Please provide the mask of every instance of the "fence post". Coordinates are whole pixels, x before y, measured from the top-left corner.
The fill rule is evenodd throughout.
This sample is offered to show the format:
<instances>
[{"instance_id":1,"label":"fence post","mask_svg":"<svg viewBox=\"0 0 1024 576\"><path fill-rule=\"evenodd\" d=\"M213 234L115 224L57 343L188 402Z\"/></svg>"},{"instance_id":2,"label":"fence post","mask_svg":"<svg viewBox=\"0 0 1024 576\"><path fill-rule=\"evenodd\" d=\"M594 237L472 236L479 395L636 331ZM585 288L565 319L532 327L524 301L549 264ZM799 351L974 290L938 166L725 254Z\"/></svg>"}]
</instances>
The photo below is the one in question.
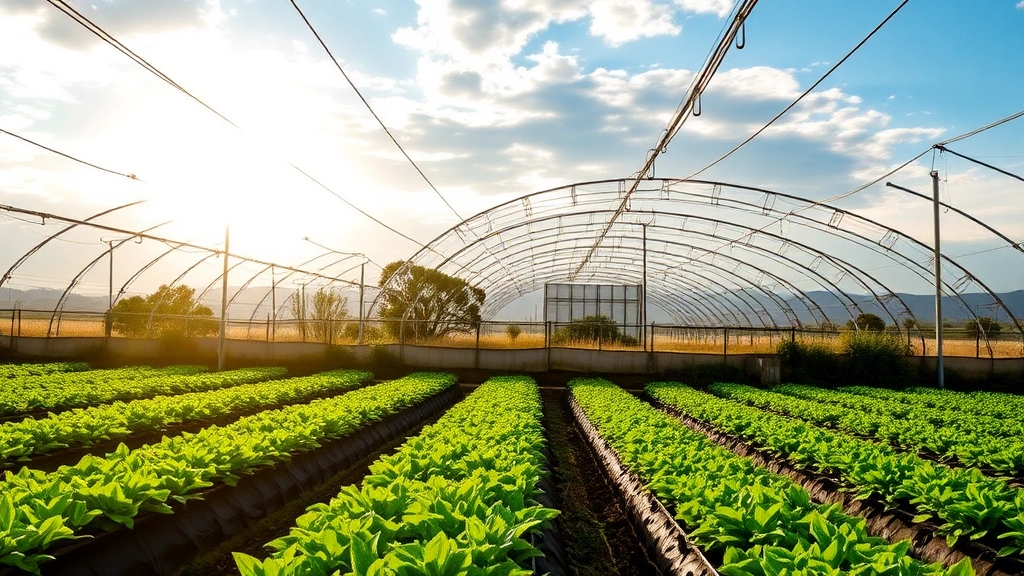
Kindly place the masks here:
<instances>
[{"instance_id":1,"label":"fence post","mask_svg":"<svg viewBox=\"0 0 1024 576\"><path fill-rule=\"evenodd\" d=\"M481 326L482 322L477 322L476 324L475 347L478 351L480 348L480 342Z\"/></svg>"},{"instance_id":2,"label":"fence post","mask_svg":"<svg viewBox=\"0 0 1024 576\"><path fill-rule=\"evenodd\" d=\"M727 357L728 351L728 327L723 327L723 355Z\"/></svg>"},{"instance_id":3,"label":"fence post","mask_svg":"<svg viewBox=\"0 0 1024 576\"><path fill-rule=\"evenodd\" d=\"M654 353L655 349L655 327L656 323L652 321L651 325L650 346L650 352Z\"/></svg>"},{"instance_id":4,"label":"fence post","mask_svg":"<svg viewBox=\"0 0 1024 576\"><path fill-rule=\"evenodd\" d=\"M269 342L270 340L270 332L271 320L269 312L267 315L266 337L266 341Z\"/></svg>"},{"instance_id":5,"label":"fence post","mask_svg":"<svg viewBox=\"0 0 1024 576\"><path fill-rule=\"evenodd\" d=\"M21 309L17 309L17 332L19 337L21 337L22 333L22 313Z\"/></svg>"},{"instance_id":6,"label":"fence post","mask_svg":"<svg viewBox=\"0 0 1024 576\"><path fill-rule=\"evenodd\" d=\"M980 330L976 335L976 358L980 358Z\"/></svg>"},{"instance_id":7,"label":"fence post","mask_svg":"<svg viewBox=\"0 0 1024 576\"><path fill-rule=\"evenodd\" d=\"M795 342L795 339L796 327L791 327L790 331L791 341L791 342Z\"/></svg>"}]
</instances>

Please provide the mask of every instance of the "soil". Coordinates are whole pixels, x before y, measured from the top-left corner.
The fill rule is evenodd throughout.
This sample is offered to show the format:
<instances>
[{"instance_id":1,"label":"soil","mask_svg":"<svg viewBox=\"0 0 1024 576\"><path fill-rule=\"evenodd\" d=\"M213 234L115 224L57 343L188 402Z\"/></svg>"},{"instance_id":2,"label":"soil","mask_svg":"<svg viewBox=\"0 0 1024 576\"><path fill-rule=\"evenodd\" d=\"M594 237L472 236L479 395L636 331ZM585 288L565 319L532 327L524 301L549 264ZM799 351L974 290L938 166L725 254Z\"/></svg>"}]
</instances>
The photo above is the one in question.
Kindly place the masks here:
<instances>
[{"instance_id":1,"label":"soil","mask_svg":"<svg viewBox=\"0 0 1024 576\"><path fill-rule=\"evenodd\" d=\"M648 558L618 499L605 482L604 475L575 427L567 402L566 389L544 388L542 394L548 437L550 441L552 479L554 483L556 505L562 512L556 520L569 572L578 576L640 576L656 574L657 570Z\"/></svg>"}]
</instances>

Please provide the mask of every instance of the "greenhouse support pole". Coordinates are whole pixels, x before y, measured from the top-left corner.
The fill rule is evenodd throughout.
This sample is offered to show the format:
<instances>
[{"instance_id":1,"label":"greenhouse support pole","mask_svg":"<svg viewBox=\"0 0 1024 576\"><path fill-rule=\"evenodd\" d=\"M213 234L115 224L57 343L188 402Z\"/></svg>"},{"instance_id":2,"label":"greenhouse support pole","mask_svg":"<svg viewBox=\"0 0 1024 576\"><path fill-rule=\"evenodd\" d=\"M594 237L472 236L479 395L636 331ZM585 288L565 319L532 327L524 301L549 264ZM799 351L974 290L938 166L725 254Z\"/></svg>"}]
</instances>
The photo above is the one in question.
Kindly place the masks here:
<instances>
[{"instance_id":1,"label":"greenhouse support pole","mask_svg":"<svg viewBox=\"0 0 1024 576\"><path fill-rule=\"evenodd\" d=\"M226 224L225 229L225 237L224 254L222 277L222 292L220 318L218 349L218 371L223 371L225 367L226 345L225 347L227 302L228 284L228 266L229 244L229 228Z\"/></svg>"},{"instance_id":2,"label":"greenhouse support pole","mask_svg":"<svg viewBox=\"0 0 1024 576\"><path fill-rule=\"evenodd\" d=\"M932 170L930 174L933 186L934 247L935 291L935 323L937 354L937 388L944 389L943 327L941 278L940 241L940 213L939 190L939 174L937 170Z\"/></svg>"},{"instance_id":3,"label":"greenhouse support pole","mask_svg":"<svg viewBox=\"0 0 1024 576\"><path fill-rule=\"evenodd\" d=\"M642 311L641 330L643 331L642 338L643 349L647 352L647 331L646 327L647 321L647 300L646 296L647 284L647 224L642 224L643 238L643 264L642 268L643 280L643 284L641 292L642 304Z\"/></svg>"},{"instance_id":4,"label":"greenhouse support pole","mask_svg":"<svg viewBox=\"0 0 1024 576\"><path fill-rule=\"evenodd\" d=\"M359 300L359 310L357 344L362 345L364 341L364 277L366 259L360 264L360 277Z\"/></svg>"}]
</instances>

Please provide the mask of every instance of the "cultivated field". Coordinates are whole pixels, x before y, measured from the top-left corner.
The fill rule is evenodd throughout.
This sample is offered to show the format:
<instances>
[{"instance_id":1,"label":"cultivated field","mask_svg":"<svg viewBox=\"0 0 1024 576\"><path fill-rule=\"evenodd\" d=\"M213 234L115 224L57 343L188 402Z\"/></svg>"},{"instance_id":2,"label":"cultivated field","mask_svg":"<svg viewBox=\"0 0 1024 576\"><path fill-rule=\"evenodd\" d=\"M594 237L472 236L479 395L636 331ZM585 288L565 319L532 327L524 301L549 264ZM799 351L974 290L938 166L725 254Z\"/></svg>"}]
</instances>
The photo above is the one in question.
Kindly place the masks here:
<instances>
[{"instance_id":1,"label":"cultivated field","mask_svg":"<svg viewBox=\"0 0 1024 576\"><path fill-rule=\"evenodd\" d=\"M832 390L788 384L768 390L723 382L702 390L679 382L651 382L640 397L603 378L577 378L564 388L543 391L527 376L493 377L480 385L459 384L452 374L422 372L379 382L369 372L342 370L291 378L281 368L254 368L211 373L198 366L93 370L81 363L0 365L0 451L5 475L0 484L0 566L0 573L111 574L628 574L666 573L787 574L1011 575L1024 572L1024 396L915 388L899 391L861 385ZM680 537L695 543L680 555ZM621 530L627 520L639 530Z\"/></svg>"}]
</instances>

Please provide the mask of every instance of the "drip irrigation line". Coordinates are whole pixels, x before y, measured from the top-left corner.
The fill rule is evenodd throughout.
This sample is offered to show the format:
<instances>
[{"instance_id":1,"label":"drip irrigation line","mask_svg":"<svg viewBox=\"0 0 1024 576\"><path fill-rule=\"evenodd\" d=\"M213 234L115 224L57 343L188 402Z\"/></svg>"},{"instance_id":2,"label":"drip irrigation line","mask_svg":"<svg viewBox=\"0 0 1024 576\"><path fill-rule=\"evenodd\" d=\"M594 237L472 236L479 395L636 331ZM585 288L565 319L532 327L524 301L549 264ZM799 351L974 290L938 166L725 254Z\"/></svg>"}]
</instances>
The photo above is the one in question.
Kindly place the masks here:
<instances>
[{"instance_id":1,"label":"drip irrigation line","mask_svg":"<svg viewBox=\"0 0 1024 576\"><path fill-rule=\"evenodd\" d=\"M788 112L815 89L837 69L843 64L855 53L875 34L897 14L910 0L903 0L896 8L850 51L805 91L761 128L728 152L683 180L689 180L699 175L727 158L758 136L762 133Z\"/></svg>"},{"instance_id":2,"label":"drip irrigation line","mask_svg":"<svg viewBox=\"0 0 1024 576\"><path fill-rule=\"evenodd\" d=\"M196 96L185 89L168 76L134 52L125 46L118 40L70 6L63 0L46 0L52 5L70 17L95 35L177 90L181 92L236 129L243 131L241 127ZM300 169L294 164L288 164L293 168L356 211L388 230L423 248L423 244L385 224L362 209L356 206L336 192Z\"/></svg>"},{"instance_id":3,"label":"drip irrigation line","mask_svg":"<svg viewBox=\"0 0 1024 576\"><path fill-rule=\"evenodd\" d=\"M389 138L427 184L457 218L461 223L464 219L448 201L426 175L419 166L409 155L382 120L348 75L299 6L295 0L291 0L291 3L306 25L322 47L335 66Z\"/></svg>"},{"instance_id":4,"label":"drip irrigation line","mask_svg":"<svg viewBox=\"0 0 1024 576\"><path fill-rule=\"evenodd\" d=\"M101 171L135 180L139 180L135 174L118 172L118 171L106 168L86 161L76 157L59 151L9 131L0 128L0 133L3 133L45 150L76 162L93 168Z\"/></svg>"}]
</instances>

